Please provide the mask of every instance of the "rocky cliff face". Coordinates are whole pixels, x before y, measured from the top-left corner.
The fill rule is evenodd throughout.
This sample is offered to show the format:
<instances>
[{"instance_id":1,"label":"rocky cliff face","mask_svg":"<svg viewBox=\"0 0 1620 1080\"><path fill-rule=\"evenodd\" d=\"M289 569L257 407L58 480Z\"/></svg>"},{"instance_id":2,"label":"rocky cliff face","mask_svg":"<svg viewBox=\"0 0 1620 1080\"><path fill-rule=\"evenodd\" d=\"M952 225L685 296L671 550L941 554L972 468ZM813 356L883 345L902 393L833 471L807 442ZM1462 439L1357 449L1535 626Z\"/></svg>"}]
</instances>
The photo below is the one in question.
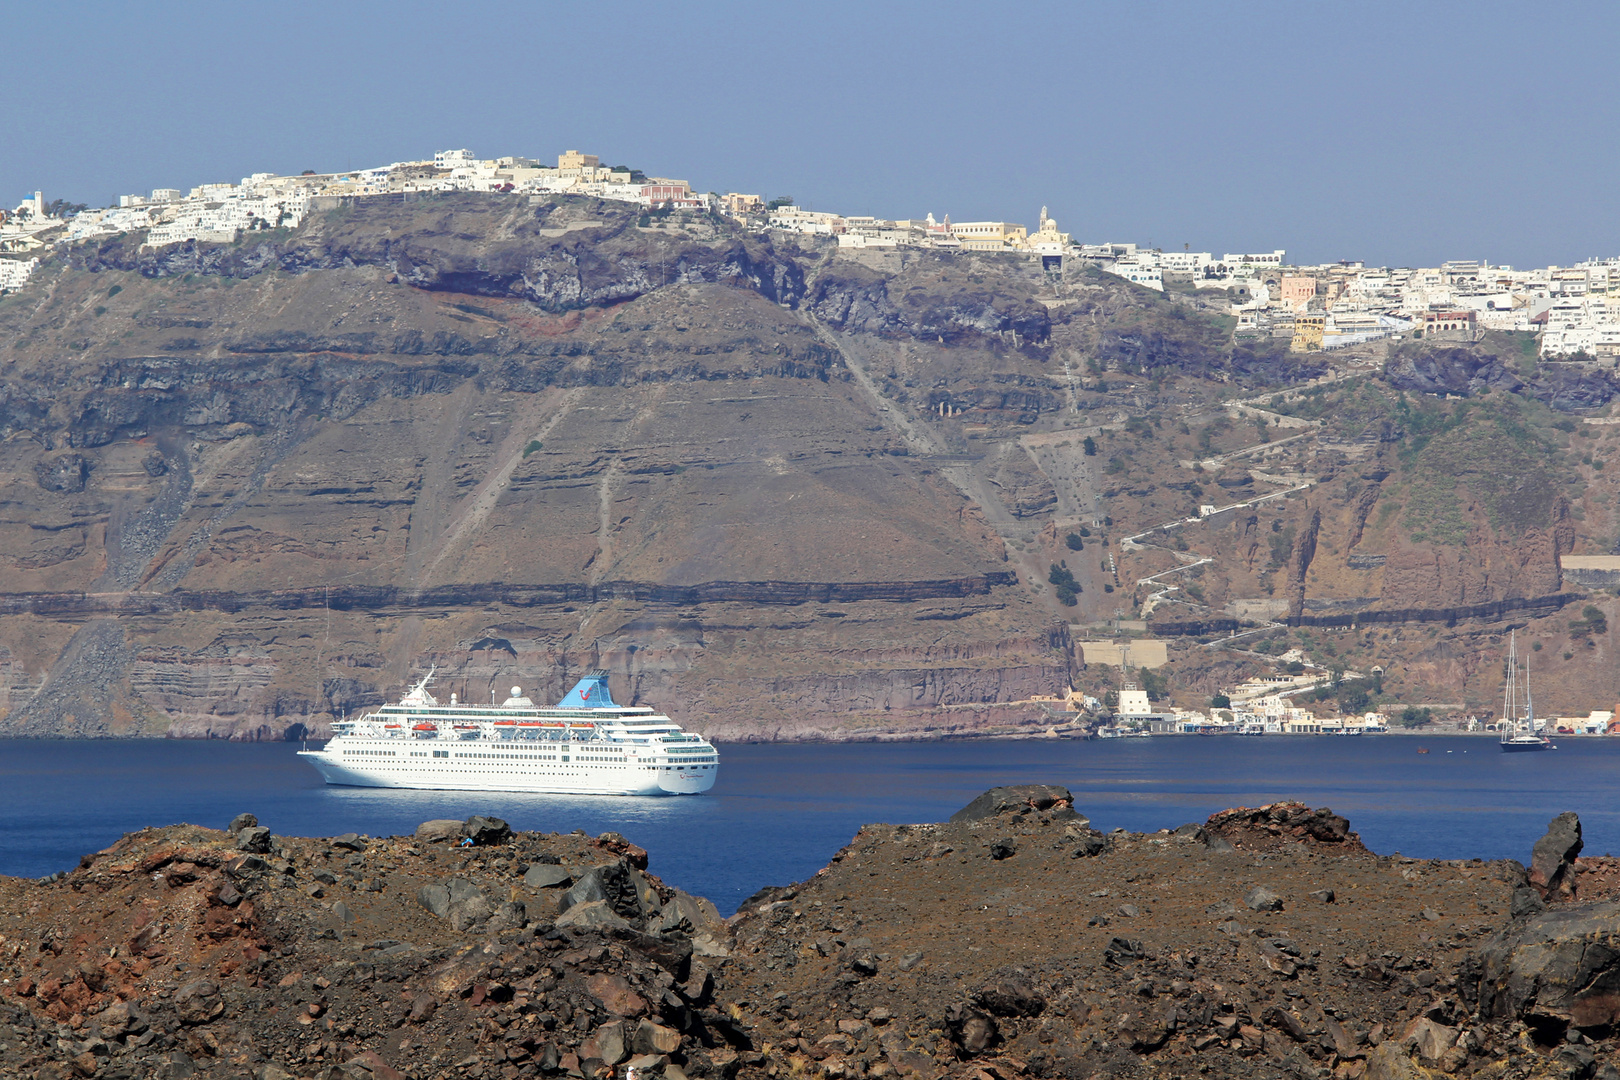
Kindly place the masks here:
<instances>
[{"instance_id":1,"label":"rocky cliff face","mask_svg":"<svg viewBox=\"0 0 1620 1080\"><path fill-rule=\"evenodd\" d=\"M650 229L606 203L457 198L364 202L314 217L296 233L153 251L131 236L67 252L29 290L0 301L0 489L4 731L10 734L170 734L265 738L320 733L333 715L373 705L426 665L475 702L522 683L541 698L558 695L582 667L607 663L625 682L620 696L659 703L685 722L734 738L972 729L1045 720L1040 710L1010 703L1063 692L1073 662L1065 619L1026 589L995 522L1050 507L1035 469L1014 464L1016 494L992 505L910 442L890 396L851 369L843 335L930 342L1009 359L1015 369L955 394L996 425L1057 407L1061 390L1043 370L1050 317L1034 296L1044 282L1011 263L963 295L967 263L944 258L918 270L933 285L862 321L831 309L841 267L810 288L826 257L703 221Z\"/></svg>"},{"instance_id":2,"label":"rocky cliff face","mask_svg":"<svg viewBox=\"0 0 1620 1080\"><path fill-rule=\"evenodd\" d=\"M1079 675L1069 626L1137 613L1150 595L1132 582L1176 565L1168 541L1119 550L1117 536L1310 480L1309 494L1213 515L1188 549L1213 556L1153 617L1188 630L1228 625L1230 603L1277 599L1303 625L1328 613L1499 610L1560 597L1559 556L1590 547L1605 513L1562 480L1549 443L1503 412L1488 438L1394 402L1333 406L1333 433L1316 421L1219 403L1320 375L1325 363L1230 340L1206 297L1164 298L1080 269L1060 277L1021 257L946 253L839 253L705 219L651 221L590 200L453 196L362 200L236 244L143 248L137 235L63 252L0 310L0 733L295 737L391 695L427 665L474 702L520 684L547 698L588 665L610 665L617 691L726 738L1008 731L1052 722L1040 698L1062 693ZM1517 396L1486 359L1434 354L1389 376L1492 391L1480 408ZM1049 582L1055 565L1073 578L1069 607ZM1254 454L1258 431L1278 448Z\"/></svg>"}]
</instances>

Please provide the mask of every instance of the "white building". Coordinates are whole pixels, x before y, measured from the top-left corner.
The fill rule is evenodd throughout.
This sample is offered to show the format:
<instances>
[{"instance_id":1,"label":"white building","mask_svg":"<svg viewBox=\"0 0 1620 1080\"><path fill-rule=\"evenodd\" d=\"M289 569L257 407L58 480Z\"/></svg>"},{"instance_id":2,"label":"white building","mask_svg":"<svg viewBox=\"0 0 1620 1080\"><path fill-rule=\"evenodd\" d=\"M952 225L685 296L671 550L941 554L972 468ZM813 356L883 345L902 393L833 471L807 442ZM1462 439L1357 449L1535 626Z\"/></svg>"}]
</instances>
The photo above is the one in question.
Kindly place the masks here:
<instances>
[{"instance_id":1,"label":"white building","mask_svg":"<svg viewBox=\"0 0 1620 1080\"><path fill-rule=\"evenodd\" d=\"M1603 296L1584 294L1566 295L1551 302L1546 311L1546 325L1542 335L1540 355L1549 358L1581 353L1594 357L1614 357L1620 354L1620 304L1611 305Z\"/></svg>"},{"instance_id":2,"label":"white building","mask_svg":"<svg viewBox=\"0 0 1620 1080\"><path fill-rule=\"evenodd\" d=\"M1177 252L1171 251L1161 253L1160 260L1163 270L1167 272L1201 276L1204 270L1215 262L1210 252Z\"/></svg>"},{"instance_id":3,"label":"white building","mask_svg":"<svg viewBox=\"0 0 1620 1080\"><path fill-rule=\"evenodd\" d=\"M1105 266L1105 271L1146 288L1163 292L1163 269L1159 259L1159 252L1139 251L1133 255L1115 260L1111 267Z\"/></svg>"},{"instance_id":4,"label":"white building","mask_svg":"<svg viewBox=\"0 0 1620 1080\"><path fill-rule=\"evenodd\" d=\"M1265 268L1280 268L1283 264L1286 249L1278 249L1268 253L1256 253L1240 254L1228 253L1223 256L1222 262L1232 267Z\"/></svg>"},{"instance_id":5,"label":"white building","mask_svg":"<svg viewBox=\"0 0 1620 1080\"><path fill-rule=\"evenodd\" d=\"M31 258L26 260L0 258L0 293L11 291L21 288L31 276L39 264L39 259Z\"/></svg>"},{"instance_id":6,"label":"white building","mask_svg":"<svg viewBox=\"0 0 1620 1080\"><path fill-rule=\"evenodd\" d=\"M1327 313L1324 324L1322 348L1326 351L1404 334L1414 325L1412 320L1367 311L1343 310L1336 308Z\"/></svg>"},{"instance_id":7,"label":"white building","mask_svg":"<svg viewBox=\"0 0 1620 1080\"><path fill-rule=\"evenodd\" d=\"M768 222L770 228L806 234L831 235L843 231L843 217L832 213L807 211L795 206L782 206L770 212Z\"/></svg>"}]
</instances>

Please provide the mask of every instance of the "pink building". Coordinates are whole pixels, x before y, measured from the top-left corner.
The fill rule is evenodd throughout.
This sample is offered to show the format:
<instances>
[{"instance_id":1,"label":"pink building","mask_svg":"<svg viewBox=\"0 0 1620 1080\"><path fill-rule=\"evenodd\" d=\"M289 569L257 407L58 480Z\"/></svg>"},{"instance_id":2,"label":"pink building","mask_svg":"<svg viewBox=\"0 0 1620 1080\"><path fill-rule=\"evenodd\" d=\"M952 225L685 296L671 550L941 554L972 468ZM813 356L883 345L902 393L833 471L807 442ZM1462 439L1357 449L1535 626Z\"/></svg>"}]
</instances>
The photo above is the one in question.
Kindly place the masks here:
<instances>
[{"instance_id":1,"label":"pink building","mask_svg":"<svg viewBox=\"0 0 1620 1080\"><path fill-rule=\"evenodd\" d=\"M1285 275L1281 278L1280 297L1282 305L1295 311L1302 310L1317 294L1317 283L1314 277Z\"/></svg>"}]
</instances>

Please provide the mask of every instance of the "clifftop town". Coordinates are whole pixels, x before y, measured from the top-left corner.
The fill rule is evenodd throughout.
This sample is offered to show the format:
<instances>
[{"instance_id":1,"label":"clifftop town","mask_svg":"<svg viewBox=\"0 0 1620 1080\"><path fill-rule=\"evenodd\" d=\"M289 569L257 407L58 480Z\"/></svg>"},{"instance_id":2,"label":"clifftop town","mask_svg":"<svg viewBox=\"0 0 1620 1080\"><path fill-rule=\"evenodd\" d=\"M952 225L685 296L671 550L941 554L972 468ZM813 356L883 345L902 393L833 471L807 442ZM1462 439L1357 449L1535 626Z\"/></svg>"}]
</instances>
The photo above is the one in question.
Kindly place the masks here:
<instances>
[{"instance_id":1,"label":"clifftop town","mask_svg":"<svg viewBox=\"0 0 1620 1080\"><path fill-rule=\"evenodd\" d=\"M1076 258L1152 291L1180 285L1229 294L1239 339L1286 338L1294 352L1341 348L1408 335L1469 343L1488 330L1537 333L1542 356L1611 361L1620 353L1620 257L1524 271L1479 260L1455 260L1434 268L1369 267L1352 261L1316 266L1289 266L1283 249L1256 253L1166 252L1129 243L1077 243L1041 210L1036 229L1008 221L951 222L950 217L896 220L811 210L752 194L695 192L685 180L649 176L626 166L603 166L597 156L571 150L558 155L555 168L525 157L478 158L468 149L438 151L432 158L348 172L291 176L256 173L236 183L215 183L120 197L116 208L68 208L53 214L40 191L0 217L0 252L27 255L52 245L143 231L146 247L159 248L190 241L230 243L245 233L297 227L311 208L357 198L451 192L497 193L518 196L576 195L634 205L650 213L676 210L718 214L747 225L833 239L841 249L884 251L920 249L1027 254L1054 268ZM0 293L21 286L39 263L37 258L0 260Z\"/></svg>"}]
</instances>

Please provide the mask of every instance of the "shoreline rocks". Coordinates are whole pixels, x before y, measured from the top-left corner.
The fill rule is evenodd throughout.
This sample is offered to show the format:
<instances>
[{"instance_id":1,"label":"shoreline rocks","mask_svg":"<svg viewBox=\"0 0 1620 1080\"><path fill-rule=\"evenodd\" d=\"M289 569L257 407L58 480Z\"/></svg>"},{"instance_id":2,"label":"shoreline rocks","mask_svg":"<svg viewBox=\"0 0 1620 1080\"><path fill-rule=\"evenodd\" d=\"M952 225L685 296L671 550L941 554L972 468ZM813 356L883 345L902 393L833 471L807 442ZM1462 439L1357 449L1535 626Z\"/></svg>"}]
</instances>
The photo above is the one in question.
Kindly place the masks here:
<instances>
[{"instance_id":1,"label":"shoreline rocks","mask_svg":"<svg viewBox=\"0 0 1620 1080\"><path fill-rule=\"evenodd\" d=\"M620 835L514 833L497 819L426 823L410 837L268 838L263 852L238 850L261 826L244 814L225 833L186 825L131 834L51 883L0 879L0 1075L365 1080L389 1076L606 1080L632 1066L648 1080L1039 1080L1100 1075L1382 1078L1600 1076L1620 1024L1620 900L1578 902L1558 885L1583 873L1574 815L1557 818L1531 865L1379 857L1365 850L1342 816L1292 803L1218 812L1203 824L1145 834L1094 832L1060 786L1024 785L987 791L948 823L866 826L810 880L760 891L731 919L646 871L643 851Z\"/></svg>"}]
</instances>

